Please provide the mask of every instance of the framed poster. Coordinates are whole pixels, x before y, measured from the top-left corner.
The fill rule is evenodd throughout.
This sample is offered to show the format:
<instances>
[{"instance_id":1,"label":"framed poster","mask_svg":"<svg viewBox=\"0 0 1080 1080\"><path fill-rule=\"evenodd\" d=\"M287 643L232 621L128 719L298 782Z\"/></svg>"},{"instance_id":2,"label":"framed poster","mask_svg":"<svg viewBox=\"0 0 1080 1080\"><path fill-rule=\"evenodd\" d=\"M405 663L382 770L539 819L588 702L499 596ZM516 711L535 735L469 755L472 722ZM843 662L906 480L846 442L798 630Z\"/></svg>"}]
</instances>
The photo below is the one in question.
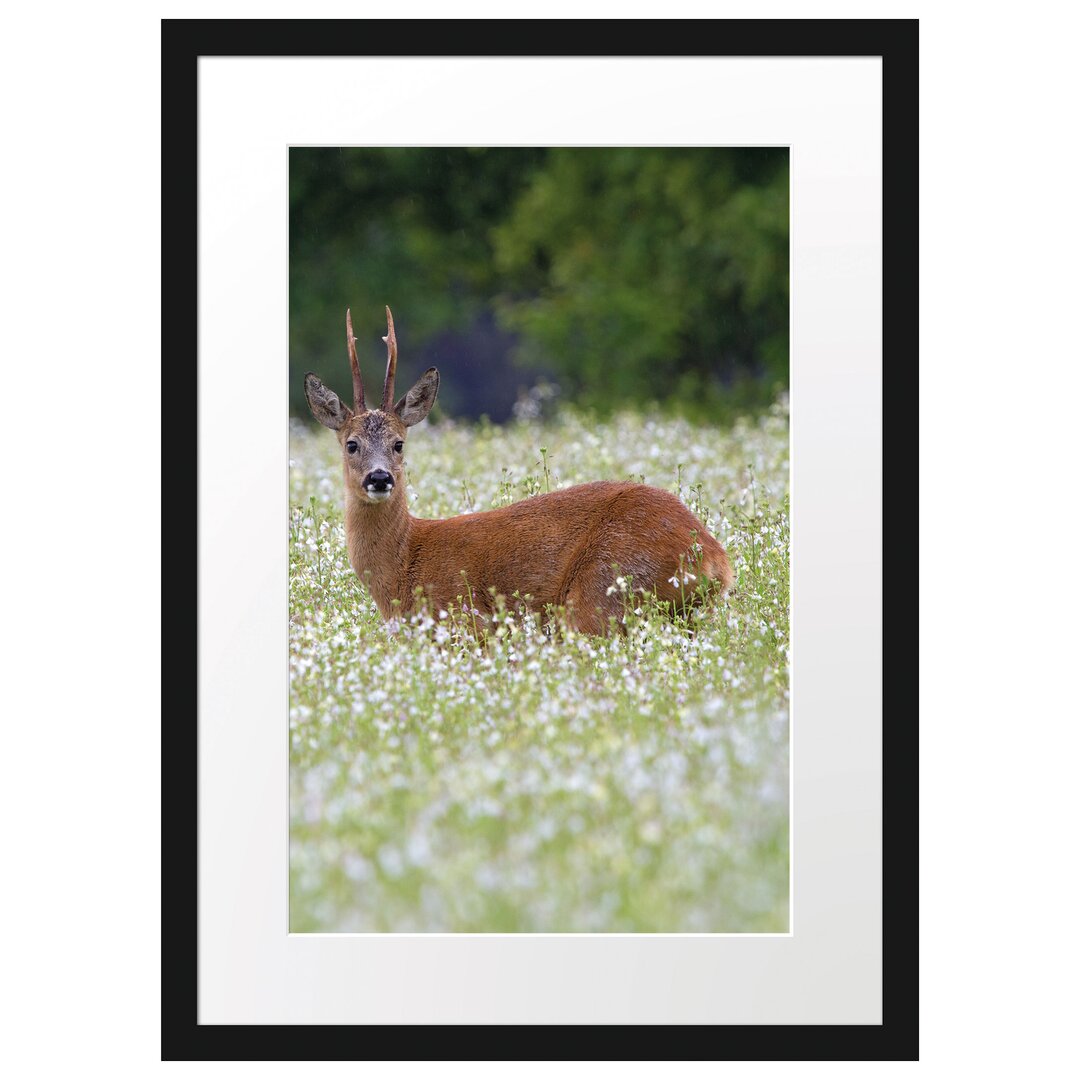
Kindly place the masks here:
<instances>
[{"instance_id":1,"label":"framed poster","mask_svg":"<svg viewBox=\"0 0 1080 1080\"><path fill-rule=\"evenodd\" d=\"M163 26L165 309L173 313L162 336L167 371L197 366L198 380L166 399L179 418L197 416L198 464L168 461L170 566L192 566L183 542L197 545L196 575L170 577L174 607L196 596L198 639L169 644L164 722L164 1057L348 1058L353 1027L441 1026L438 1057L473 1056L472 1025L588 1025L597 1057L671 1056L660 1027L688 1024L694 1057L716 1056L711 1027L724 1026L724 1058L916 1057L915 750L910 645L884 638L885 426L894 449L915 397L916 22L807 22L634 24L642 54L604 56L600 29L554 24L511 24L536 54L477 56L468 26L439 26L444 52L341 54L341 41L396 41L390 24L165 22ZM420 257L474 259L461 199L443 233L414 223L446 190L475 193L481 176L518 186L489 234L501 236L503 274L537 222L547 252L559 226L552 209L580 196L569 242L600 237L618 169L634 178L636 203L602 238L620 268L633 258L620 243L669 204L701 203L701 218L680 217L687 248L696 223L727 243L716 280L778 230L791 244L756 285L763 297L790 266L789 322L768 354L760 324L749 352L784 357L783 433L765 496L733 466L727 519L678 486L680 501L731 548L736 582L725 601L737 622L750 595L776 603L790 566L790 618L741 643L770 657L740 669L702 663L667 697L655 691L664 664L596 673L633 644L637 618L658 650L708 645L747 660L720 624L683 625L677 642L632 601L601 660L566 677L564 702L632 685L648 708L623 708L616 728L585 708L549 708L538 730L521 731L521 701L490 705L502 685L483 674L500 659L550 675L566 658L538 623L535 655L438 640L439 605L431 626L386 636L370 579L364 590L341 557L349 543L334 487L349 440L297 424L295 363L314 355L333 397L306 401L336 433L345 386L344 307L370 396L383 382L370 347L375 331L402 344L400 393L422 374L423 320L416 306L388 326L366 286L419 290ZM747 446L698 427L647 428L599 419L588 434L608 457L569 461L573 433L500 492L507 507L589 479L666 482L674 432L699 449L699 484L727 492L710 466ZM501 504L498 488L476 501L489 473L460 464L487 438L495 461L516 451L447 394L448 419L411 433L410 457L465 471L459 506L429 500L425 517L470 515ZM543 283L515 295L574 300L587 290L603 320L650 331L643 294L580 252L556 294ZM358 173L374 201L393 175L409 194L386 201L389 242L379 247L377 213L346 203L340 231L369 238L331 287L306 287L331 259L334 201ZM558 354L559 309L517 305L502 292L499 325ZM440 648L465 663L488 722L470 728L467 700L451 708L451 675L422 672ZM739 677L785 684L784 707L734 726ZM594 380L562 375L581 394L632 383L633 341ZM760 528L784 528L776 566L745 557ZM382 730L381 700L411 693L399 730ZM520 397L520 423L545 405L537 380ZM720 29L723 55L678 55ZM335 311L324 351L312 311ZM760 1052L760 1025L784 1029L767 1056ZM371 681L348 663L370 641ZM696 397L715 385L675 366ZM738 352L716 326L710 356ZM734 326L750 286L729 295ZM300 683L297 656L323 678ZM379 278L404 247L405 270ZM428 789L446 804L432 825ZM646 452L622 452L659 429ZM446 287L467 306L459 276ZM359 417L362 393L343 405ZM663 354L662 336L641 357Z\"/></svg>"}]
</instances>

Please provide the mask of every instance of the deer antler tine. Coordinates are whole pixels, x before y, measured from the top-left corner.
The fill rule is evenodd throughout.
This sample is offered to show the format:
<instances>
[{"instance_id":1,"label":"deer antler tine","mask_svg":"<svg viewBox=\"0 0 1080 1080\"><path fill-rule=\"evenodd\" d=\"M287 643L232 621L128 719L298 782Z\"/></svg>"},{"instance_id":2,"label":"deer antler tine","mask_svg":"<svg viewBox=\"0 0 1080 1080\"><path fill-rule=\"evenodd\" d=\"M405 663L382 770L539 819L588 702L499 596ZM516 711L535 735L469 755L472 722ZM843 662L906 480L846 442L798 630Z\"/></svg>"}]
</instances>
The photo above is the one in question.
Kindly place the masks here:
<instances>
[{"instance_id":1,"label":"deer antler tine","mask_svg":"<svg viewBox=\"0 0 1080 1080\"><path fill-rule=\"evenodd\" d=\"M353 382L354 400L354 410L358 412L365 410L364 391L356 348L356 339L353 333L351 318L351 310L347 309L346 317L347 335L347 343Z\"/></svg>"},{"instance_id":2,"label":"deer antler tine","mask_svg":"<svg viewBox=\"0 0 1080 1080\"><path fill-rule=\"evenodd\" d=\"M387 305L386 310L388 333L382 340L387 344L388 355L382 402L382 407L385 411L393 406L393 400L397 358L397 344L392 314Z\"/></svg>"}]
</instances>

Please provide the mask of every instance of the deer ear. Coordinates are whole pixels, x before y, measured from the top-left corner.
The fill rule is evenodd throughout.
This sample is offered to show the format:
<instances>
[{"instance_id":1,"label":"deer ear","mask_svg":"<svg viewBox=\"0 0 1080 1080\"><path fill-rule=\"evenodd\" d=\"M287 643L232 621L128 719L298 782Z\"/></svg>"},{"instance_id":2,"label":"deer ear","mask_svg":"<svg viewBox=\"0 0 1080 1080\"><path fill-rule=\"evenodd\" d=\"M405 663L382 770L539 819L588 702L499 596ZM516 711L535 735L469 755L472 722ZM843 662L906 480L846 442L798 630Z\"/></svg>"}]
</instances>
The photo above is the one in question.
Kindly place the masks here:
<instances>
[{"instance_id":1,"label":"deer ear","mask_svg":"<svg viewBox=\"0 0 1080 1080\"><path fill-rule=\"evenodd\" d=\"M313 416L320 424L336 431L353 415L352 411L344 405L336 394L322 383L318 377L309 372L305 376L304 385L306 397Z\"/></svg>"},{"instance_id":2,"label":"deer ear","mask_svg":"<svg viewBox=\"0 0 1080 1080\"><path fill-rule=\"evenodd\" d=\"M439 384L439 375L437 369L433 367L428 369L408 392L394 407L394 411L407 427L411 427L423 420L429 413L436 400Z\"/></svg>"}]
</instances>

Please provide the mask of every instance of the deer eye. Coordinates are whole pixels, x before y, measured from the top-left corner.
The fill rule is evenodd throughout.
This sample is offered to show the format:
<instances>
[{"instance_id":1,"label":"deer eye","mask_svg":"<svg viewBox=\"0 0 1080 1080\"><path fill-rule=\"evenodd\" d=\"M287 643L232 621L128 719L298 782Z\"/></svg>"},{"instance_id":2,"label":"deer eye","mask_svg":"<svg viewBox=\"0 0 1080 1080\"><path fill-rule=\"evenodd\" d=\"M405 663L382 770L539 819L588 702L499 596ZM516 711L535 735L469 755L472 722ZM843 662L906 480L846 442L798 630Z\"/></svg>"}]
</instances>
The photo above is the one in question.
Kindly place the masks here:
<instances>
[{"instance_id":1,"label":"deer eye","mask_svg":"<svg viewBox=\"0 0 1080 1080\"><path fill-rule=\"evenodd\" d=\"M401 453L403 449L403 441L399 440L394 443L394 452Z\"/></svg>"},{"instance_id":2,"label":"deer eye","mask_svg":"<svg viewBox=\"0 0 1080 1080\"><path fill-rule=\"evenodd\" d=\"M351 439L346 444L349 455L356 453L359 447L356 441Z\"/></svg>"}]
</instances>

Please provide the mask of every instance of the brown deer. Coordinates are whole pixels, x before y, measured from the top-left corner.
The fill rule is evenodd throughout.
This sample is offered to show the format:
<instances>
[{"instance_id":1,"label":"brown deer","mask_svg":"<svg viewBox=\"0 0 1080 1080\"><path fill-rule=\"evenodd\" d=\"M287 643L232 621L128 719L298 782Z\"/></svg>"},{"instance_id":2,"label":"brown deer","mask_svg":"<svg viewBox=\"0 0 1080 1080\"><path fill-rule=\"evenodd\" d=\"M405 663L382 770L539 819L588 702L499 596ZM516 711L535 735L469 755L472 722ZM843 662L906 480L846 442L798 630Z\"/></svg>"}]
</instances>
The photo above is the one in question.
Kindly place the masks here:
<instances>
[{"instance_id":1,"label":"brown deer","mask_svg":"<svg viewBox=\"0 0 1080 1080\"><path fill-rule=\"evenodd\" d=\"M393 402L398 350L392 314L387 306L387 364L380 406L371 408L366 404L350 313L346 311L347 345L352 374L354 404L351 410L311 372L305 375L305 393L315 420L336 432L343 454L345 489L345 529L350 562L386 619L411 611L419 591L438 609L465 601L485 616L494 610L493 593L543 612L550 604L565 608L569 623L581 632L603 634L623 612L624 597L612 588L617 575L631 579L633 590L654 593L672 610L682 610L711 591L722 594L731 584L733 574L725 550L673 493L635 482L595 482L537 495L501 508L443 519L420 519L409 514L405 492L404 451L407 429L425 419L436 399L440 376L430 367L401 399Z\"/></svg>"}]
</instances>

